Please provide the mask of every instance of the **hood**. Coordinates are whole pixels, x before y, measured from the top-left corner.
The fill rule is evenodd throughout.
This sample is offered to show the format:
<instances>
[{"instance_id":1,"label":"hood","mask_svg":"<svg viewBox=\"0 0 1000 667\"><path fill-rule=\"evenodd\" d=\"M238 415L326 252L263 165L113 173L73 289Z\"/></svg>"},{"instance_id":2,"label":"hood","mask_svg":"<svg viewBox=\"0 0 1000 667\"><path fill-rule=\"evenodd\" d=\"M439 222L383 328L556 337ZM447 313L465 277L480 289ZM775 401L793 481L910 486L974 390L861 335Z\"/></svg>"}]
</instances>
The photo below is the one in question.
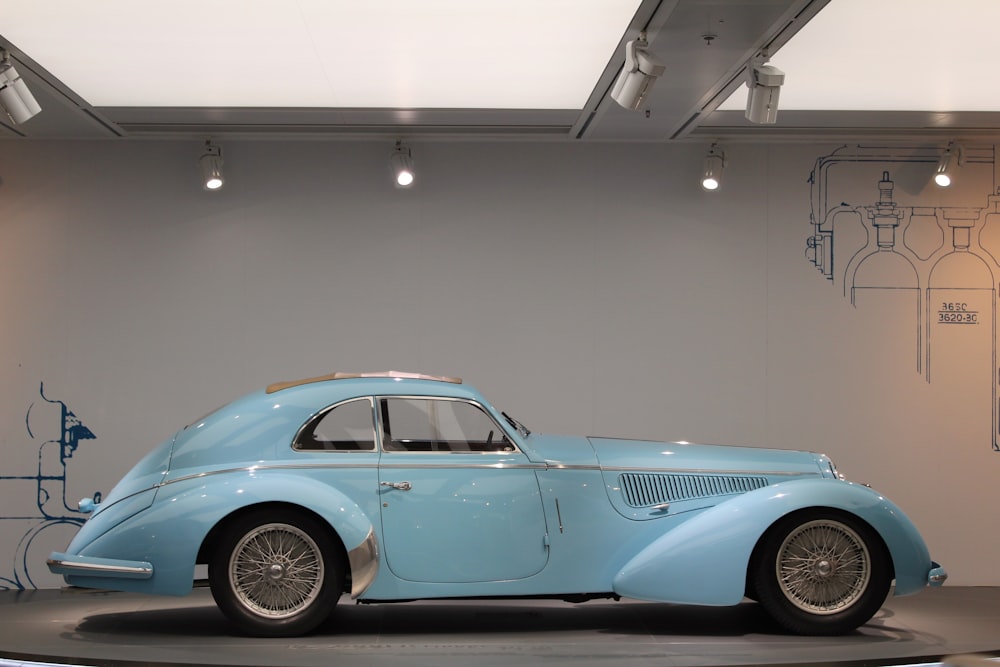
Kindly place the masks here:
<instances>
[{"instance_id":1,"label":"hood","mask_svg":"<svg viewBox=\"0 0 1000 667\"><path fill-rule=\"evenodd\" d=\"M590 441L596 452L600 466L605 470L628 469L641 469L686 472L706 472L727 473L742 472L766 475L770 473L782 475L826 475L829 467L824 456L805 451L766 449L732 446L708 445L674 442L642 441L591 437Z\"/></svg>"},{"instance_id":2,"label":"hood","mask_svg":"<svg viewBox=\"0 0 1000 667\"><path fill-rule=\"evenodd\" d=\"M596 452L612 505L624 516L636 520L650 520L708 508L735 496L793 479L808 476L835 476L832 467L825 456L806 452L742 447L590 438Z\"/></svg>"}]
</instances>

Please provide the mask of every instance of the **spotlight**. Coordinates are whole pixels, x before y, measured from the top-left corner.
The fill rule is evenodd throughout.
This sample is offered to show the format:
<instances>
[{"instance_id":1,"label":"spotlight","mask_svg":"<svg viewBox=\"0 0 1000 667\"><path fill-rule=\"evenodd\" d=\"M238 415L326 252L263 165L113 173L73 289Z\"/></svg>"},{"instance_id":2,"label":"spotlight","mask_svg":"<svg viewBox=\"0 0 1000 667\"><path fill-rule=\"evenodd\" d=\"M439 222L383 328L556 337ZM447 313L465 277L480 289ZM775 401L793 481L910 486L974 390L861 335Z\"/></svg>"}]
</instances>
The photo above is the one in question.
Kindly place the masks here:
<instances>
[{"instance_id":1,"label":"spotlight","mask_svg":"<svg viewBox=\"0 0 1000 667\"><path fill-rule=\"evenodd\" d=\"M14 124L23 123L40 112L41 108L16 70L10 60L10 55L8 51L0 49L0 106Z\"/></svg>"},{"instance_id":2,"label":"spotlight","mask_svg":"<svg viewBox=\"0 0 1000 667\"><path fill-rule=\"evenodd\" d=\"M714 191L720 188L723 170L726 163L725 152L716 144L712 144L704 160L701 184L703 189L707 191Z\"/></svg>"},{"instance_id":3,"label":"spotlight","mask_svg":"<svg viewBox=\"0 0 1000 667\"><path fill-rule=\"evenodd\" d=\"M953 177L957 167L961 165L963 156L961 146L950 142L948 146L942 155L937 165L934 177L935 183L941 187L948 187L952 184Z\"/></svg>"},{"instance_id":4,"label":"spotlight","mask_svg":"<svg viewBox=\"0 0 1000 667\"><path fill-rule=\"evenodd\" d=\"M784 82L784 72L773 66L765 64L766 59L756 58L748 64L747 79L747 85L749 89L745 114L746 119L753 123L762 124L775 124L777 115L780 89Z\"/></svg>"},{"instance_id":5,"label":"spotlight","mask_svg":"<svg viewBox=\"0 0 1000 667\"><path fill-rule=\"evenodd\" d=\"M224 183L224 178L222 170L223 161L221 148L212 144L211 140L205 141L205 152L199 159L199 163L201 171L203 187L206 190L216 190L222 187Z\"/></svg>"},{"instance_id":6,"label":"spotlight","mask_svg":"<svg viewBox=\"0 0 1000 667\"><path fill-rule=\"evenodd\" d=\"M396 145L390 157L390 165L393 175L395 187L400 188L408 188L414 183L414 176L413 161L411 151L408 147L404 146L401 141L397 141Z\"/></svg>"},{"instance_id":7,"label":"spotlight","mask_svg":"<svg viewBox=\"0 0 1000 667\"><path fill-rule=\"evenodd\" d=\"M646 50L648 44L644 31L638 40L632 40L627 43L625 49L625 62L619 75L612 88L611 96L618 104L627 109L636 111L646 102L648 95L659 76L663 74L665 67Z\"/></svg>"}]
</instances>

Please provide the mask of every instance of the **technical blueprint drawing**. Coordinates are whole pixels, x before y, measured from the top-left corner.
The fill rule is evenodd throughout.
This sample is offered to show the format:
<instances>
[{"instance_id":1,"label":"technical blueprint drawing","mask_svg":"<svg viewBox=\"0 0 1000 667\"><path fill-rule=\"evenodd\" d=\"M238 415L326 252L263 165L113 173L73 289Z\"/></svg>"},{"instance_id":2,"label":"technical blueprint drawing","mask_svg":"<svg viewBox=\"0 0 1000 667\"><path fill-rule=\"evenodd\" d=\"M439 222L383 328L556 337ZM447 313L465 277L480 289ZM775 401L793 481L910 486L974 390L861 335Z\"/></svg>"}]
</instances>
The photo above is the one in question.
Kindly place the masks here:
<instances>
[{"instance_id":1,"label":"technical blueprint drawing","mask_svg":"<svg viewBox=\"0 0 1000 667\"><path fill-rule=\"evenodd\" d=\"M926 186L941 154L941 147L843 146L817 160L810 176L812 236L807 241L806 257L866 316L901 324L894 348L912 359L914 370L930 384L945 377L972 389L970 393L990 425L989 443L994 451L1000 451L1000 403L998 399L997 282L1000 272L1000 188L996 176L995 146L963 146L960 201L946 200L935 186Z\"/></svg>"}]
</instances>

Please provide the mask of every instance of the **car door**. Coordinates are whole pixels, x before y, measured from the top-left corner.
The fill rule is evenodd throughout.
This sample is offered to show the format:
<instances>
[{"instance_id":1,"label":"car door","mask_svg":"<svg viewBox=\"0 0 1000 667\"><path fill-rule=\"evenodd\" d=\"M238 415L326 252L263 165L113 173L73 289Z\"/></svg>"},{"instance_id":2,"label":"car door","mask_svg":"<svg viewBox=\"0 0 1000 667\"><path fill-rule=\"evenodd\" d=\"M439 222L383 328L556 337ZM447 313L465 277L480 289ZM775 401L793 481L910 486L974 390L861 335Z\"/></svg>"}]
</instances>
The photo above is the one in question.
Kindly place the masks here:
<instances>
[{"instance_id":1,"label":"car door","mask_svg":"<svg viewBox=\"0 0 1000 667\"><path fill-rule=\"evenodd\" d=\"M548 561L546 526L540 492L535 472L539 465L531 463L482 405L463 399L394 396L378 398L382 446L379 468L383 541L386 564L395 576L411 582L466 583L522 579L540 572Z\"/></svg>"}]
</instances>

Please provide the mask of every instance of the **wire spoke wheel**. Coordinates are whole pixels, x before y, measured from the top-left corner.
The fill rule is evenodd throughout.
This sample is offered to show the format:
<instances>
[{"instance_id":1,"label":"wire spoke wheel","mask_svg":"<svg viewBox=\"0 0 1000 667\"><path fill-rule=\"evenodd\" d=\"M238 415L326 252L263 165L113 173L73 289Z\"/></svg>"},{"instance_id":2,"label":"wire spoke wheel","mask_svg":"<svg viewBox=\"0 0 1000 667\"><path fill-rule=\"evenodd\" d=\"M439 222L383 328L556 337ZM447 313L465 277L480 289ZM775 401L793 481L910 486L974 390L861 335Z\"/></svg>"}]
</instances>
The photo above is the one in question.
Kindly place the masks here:
<instances>
[{"instance_id":1,"label":"wire spoke wheel","mask_svg":"<svg viewBox=\"0 0 1000 667\"><path fill-rule=\"evenodd\" d=\"M787 629L800 634L829 635L847 632L869 621L885 599L892 579L891 562L880 536L864 522L844 512L817 508L788 515L769 530L756 553L752 586L760 602L774 619Z\"/></svg>"},{"instance_id":2,"label":"wire spoke wheel","mask_svg":"<svg viewBox=\"0 0 1000 667\"><path fill-rule=\"evenodd\" d=\"M802 525L788 535L779 549L776 567L781 589L790 602L799 608L812 613L833 614L853 605L866 591L871 571L871 557L863 539L848 526L834 520L817 520Z\"/></svg>"},{"instance_id":3,"label":"wire spoke wheel","mask_svg":"<svg viewBox=\"0 0 1000 667\"><path fill-rule=\"evenodd\" d=\"M219 526L209 545L208 572L212 594L222 612L245 634L263 637L287 637L311 632L328 618L343 592L347 572L342 544L324 521L303 511L283 506L262 506L233 517Z\"/></svg>"},{"instance_id":4,"label":"wire spoke wheel","mask_svg":"<svg viewBox=\"0 0 1000 667\"><path fill-rule=\"evenodd\" d=\"M243 537L232 551L229 561L228 575L231 587L240 603L253 613L275 619L291 616L308 607L318 596L323 584L325 569L320 548L310 536L297 527L282 523L271 523L260 526Z\"/></svg>"}]
</instances>

